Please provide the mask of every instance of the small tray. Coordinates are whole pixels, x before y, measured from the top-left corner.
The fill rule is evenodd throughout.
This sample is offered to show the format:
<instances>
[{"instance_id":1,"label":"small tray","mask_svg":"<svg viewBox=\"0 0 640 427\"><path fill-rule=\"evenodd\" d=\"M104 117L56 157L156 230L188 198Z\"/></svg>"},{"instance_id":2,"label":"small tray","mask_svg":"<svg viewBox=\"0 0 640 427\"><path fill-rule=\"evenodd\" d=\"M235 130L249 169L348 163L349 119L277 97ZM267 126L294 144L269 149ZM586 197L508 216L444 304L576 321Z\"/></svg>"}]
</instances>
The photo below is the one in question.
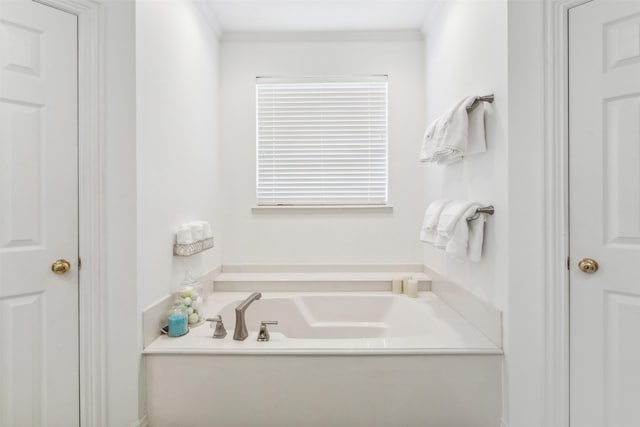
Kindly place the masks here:
<instances>
[{"instance_id":1,"label":"small tray","mask_svg":"<svg viewBox=\"0 0 640 427\"><path fill-rule=\"evenodd\" d=\"M177 243L173 245L173 254L176 256L181 256L186 257L191 256L214 247L214 241L213 237L205 239L196 241L192 243L188 244L179 244Z\"/></svg>"},{"instance_id":2,"label":"small tray","mask_svg":"<svg viewBox=\"0 0 640 427\"><path fill-rule=\"evenodd\" d=\"M169 336L168 334L168 325L164 326L165 327L160 328L161 333L166 335ZM172 338L180 337L185 335L189 333L189 326L184 334L177 336L170 336Z\"/></svg>"}]
</instances>

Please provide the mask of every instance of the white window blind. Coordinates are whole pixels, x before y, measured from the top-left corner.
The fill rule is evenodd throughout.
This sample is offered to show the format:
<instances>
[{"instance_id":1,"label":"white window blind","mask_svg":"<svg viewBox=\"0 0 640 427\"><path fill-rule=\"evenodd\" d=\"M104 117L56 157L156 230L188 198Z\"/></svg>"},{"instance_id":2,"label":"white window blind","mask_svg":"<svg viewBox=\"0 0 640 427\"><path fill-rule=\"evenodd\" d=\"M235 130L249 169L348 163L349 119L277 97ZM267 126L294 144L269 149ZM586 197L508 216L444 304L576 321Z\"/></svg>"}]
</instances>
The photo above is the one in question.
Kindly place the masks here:
<instances>
[{"instance_id":1,"label":"white window blind","mask_svg":"<svg viewBox=\"0 0 640 427\"><path fill-rule=\"evenodd\" d=\"M295 81L271 78L258 78L256 86L257 101L257 205L374 205L387 203L388 160L387 115L387 76L372 77L324 81L301 79Z\"/></svg>"}]
</instances>

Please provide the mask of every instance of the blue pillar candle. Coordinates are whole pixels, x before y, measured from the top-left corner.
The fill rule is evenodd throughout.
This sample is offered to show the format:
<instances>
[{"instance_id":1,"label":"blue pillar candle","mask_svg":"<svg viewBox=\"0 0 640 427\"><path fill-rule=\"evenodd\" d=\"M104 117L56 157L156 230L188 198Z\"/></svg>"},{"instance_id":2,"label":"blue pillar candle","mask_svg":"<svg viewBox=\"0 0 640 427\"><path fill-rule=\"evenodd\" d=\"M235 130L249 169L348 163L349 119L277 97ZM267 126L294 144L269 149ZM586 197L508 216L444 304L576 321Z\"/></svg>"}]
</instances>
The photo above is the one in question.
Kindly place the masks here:
<instances>
[{"instance_id":1,"label":"blue pillar candle","mask_svg":"<svg viewBox=\"0 0 640 427\"><path fill-rule=\"evenodd\" d=\"M180 309L176 309L171 312L168 317L168 335L174 337L180 336L186 334L188 329L188 317L186 313Z\"/></svg>"}]
</instances>

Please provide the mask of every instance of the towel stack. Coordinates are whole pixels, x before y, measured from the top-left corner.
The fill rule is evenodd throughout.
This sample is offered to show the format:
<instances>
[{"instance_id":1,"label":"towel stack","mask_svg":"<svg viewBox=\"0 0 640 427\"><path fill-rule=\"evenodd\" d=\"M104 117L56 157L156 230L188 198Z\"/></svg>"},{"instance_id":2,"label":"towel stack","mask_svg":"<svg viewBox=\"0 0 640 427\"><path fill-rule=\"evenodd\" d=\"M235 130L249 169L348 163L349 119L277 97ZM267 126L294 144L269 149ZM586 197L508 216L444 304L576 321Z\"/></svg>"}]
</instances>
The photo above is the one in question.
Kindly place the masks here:
<instances>
[{"instance_id":1,"label":"towel stack","mask_svg":"<svg viewBox=\"0 0 640 427\"><path fill-rule=\"evenodd\" d=\"M441 164L449 164L457 162L465 156L486 152L486 146L484 126L484 120L485 102L480 102L470 113L466 109L471 106L478 97L475 95L464 98L444 114L436 119L427 129L423 141L420 157L420 161Z\"/></svg>"},{"instance_id":2,"label":"towel stack","mask_svg":"<svg viewBox=\"0 0 640 427\"><path fill-rule=\"evenodd\" d=\"M202 240L208 239L213 237L211 226L209 222L205 221L195 221L183 224L176 229L176 243L181 244L190 244Z\"/></svg>"},{"instance_id":3,"label":"towel stack","mask_svg":"<svg viewBox=\"0 0 640 427\"><path fill-rule=\"evenodd\" d=\"M477 262L481 259L484 225L486 214L479 214L478 218L472 221L465 220L474 215L477 208L482 206L480 203L463 200L435 200L427 207L420 236L421 241L431 244L438 248L443 249L449 254L459 259Z\"/></svg>"}]
</instances>

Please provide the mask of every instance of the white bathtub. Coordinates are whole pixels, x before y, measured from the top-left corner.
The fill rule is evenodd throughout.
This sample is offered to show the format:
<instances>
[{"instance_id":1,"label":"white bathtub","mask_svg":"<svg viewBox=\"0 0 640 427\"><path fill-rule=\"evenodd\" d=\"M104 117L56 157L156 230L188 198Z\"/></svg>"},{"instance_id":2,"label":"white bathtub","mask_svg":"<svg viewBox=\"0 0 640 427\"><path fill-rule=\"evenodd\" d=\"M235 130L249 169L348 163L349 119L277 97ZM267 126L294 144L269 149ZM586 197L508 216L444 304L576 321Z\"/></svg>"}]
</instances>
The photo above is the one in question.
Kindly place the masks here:
<instances>
[{"instance_id":1,"label":"white bathtub","mask_svg":"<svg viewBox=\"0 0 640 427\"><path fill-rule=\"evenodd\" d=\"M192 329L188 335L177 339L163 336L156 340L144 351L148 354L169 353L254 353L291 354L295 353L318 354L336 353L383 354L397 353L426 354L442 353L453 354L502 354L497 346L432 293L424 292L416 300L403 295L369 292L357 293L264 293L261 299L252 303L246 311L246 322L250 336L244 341L232 340L235 323L235 307L251 293L225 292L212 295L204 309L206 316L221 314L229 335L223 339L212 339L212 331L208 324ZM269 326L271 338L269 342L256 342L257 334L261 320L277 320L279 324Z\"/></svg>"},{"instance_id":2,"label":"white bathtub","mask_svg":"<svg viewBox=\"0 0 640 427\"><path fill-rule=\"evenodd\" d=\"M144 350L147 375L147 399L150 422L153 427L171 426L308 427L314 426L353 427L364 426L475 427L499 425L501 393L501 349L431 292L423 292L416 300L403 295L370 292L352 293L265 293L246 310L246 318L249 335L245 341L233 341L235 307L251 293L247 292L213 293L203 311L208 316L221 314L228 332L224 339L213 339L210 325L199 326L180 338L159 337ZM277 320L280 324L269 327L271 338L270 342L256 342L260 320ZM175 396L176 389L185 389L185 395Z\"/></svg>"}]
</instances>

